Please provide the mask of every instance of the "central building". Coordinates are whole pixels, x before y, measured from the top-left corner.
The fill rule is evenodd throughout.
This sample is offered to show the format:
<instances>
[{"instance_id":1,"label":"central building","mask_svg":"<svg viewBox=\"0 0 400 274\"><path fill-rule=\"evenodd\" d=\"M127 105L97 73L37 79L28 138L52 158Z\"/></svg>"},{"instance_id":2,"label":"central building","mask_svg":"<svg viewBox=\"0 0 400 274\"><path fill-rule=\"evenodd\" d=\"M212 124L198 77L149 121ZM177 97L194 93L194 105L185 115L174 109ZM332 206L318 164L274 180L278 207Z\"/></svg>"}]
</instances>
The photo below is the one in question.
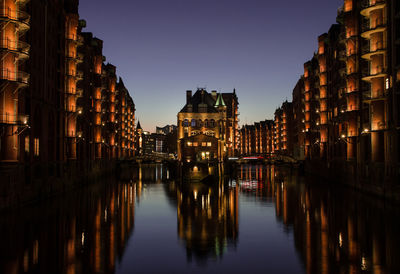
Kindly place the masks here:
<instances>
[{"instance_id":1,"label":"central building","mask_svg":"<svg viewBox=\"0 0 400 274\"><path fill-rule=\"evenodd\" d=\"M237 155L238 143L238 101L235 90L231 93L217 93L215 90L209 93L204 89L198 89L193 96L190 90L186 92L186 104L178 114L177 125L178 123L178 138L177 142L178 154L178 160L188 162L197 162L214 160L219 161L223 161L227 157L231 157Z\"/></svg>"}]
</instances>

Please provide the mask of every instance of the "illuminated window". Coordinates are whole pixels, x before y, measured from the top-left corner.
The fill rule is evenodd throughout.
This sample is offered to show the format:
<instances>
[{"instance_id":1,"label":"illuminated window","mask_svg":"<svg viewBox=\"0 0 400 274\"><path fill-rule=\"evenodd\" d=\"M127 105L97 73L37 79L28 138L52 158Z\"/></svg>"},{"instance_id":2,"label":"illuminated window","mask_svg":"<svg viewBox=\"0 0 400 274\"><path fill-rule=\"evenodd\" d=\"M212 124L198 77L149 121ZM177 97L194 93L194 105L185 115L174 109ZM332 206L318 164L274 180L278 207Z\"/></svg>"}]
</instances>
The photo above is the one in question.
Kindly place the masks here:
<instances>
[{"instance_id":1,"label":"illuminated window","mask_svg":"<svg viewBox=\"0 0 400 274\"><path fill-rule=\"evenodd\" d=\"M25 152L28 153L29 153L29 136L26 136L25 139Z\"/></svg>"},{"instance_id":2,"label":"illuminated window","mask_svg":"<svg viewBox=\"0 0 400 274\"><path fill-rule=\"evenodd\" d=\"M39 144L39 138L34 138L34 154L35 156L39 156L39 149L40 151Z\"/></svg>"},{"instance_id":3,"label":"illuminated window","mask_svg":"<svg viewBox=\"0 0 400 274\"><path fill-rule=\"evenodd\" d=\"M207 142L202 142L202 146L205 147L207 146Z\"/></svg>"},{"instance_id":4,"label":"illuminated window","mask_svg":"<svg viewBox=\"0 0 400 274\"><path fill-rule=\"evenodd\" d=\"M188 147L192 146L192 143L191 142L187 142L187 146L190 146Z\"/></svg>"},{"instance_id":5,"label":"illuminated window","mask_svg":"<svg viewBox=\"0 0 400 274\"><path fill-rule=\"evenodd\" d=\"M209 142L207 144L208 147L211 147L213 145L211 144L213 143Z\"/></svg>"},{"instance_id":6,"label":"illuminated window","mask_svg":"<svg viewBox=\"0 0 400 274\"><path fill-rule=\"evenodd\" d=\"M196 147L198 146L198 142L193 142L193 146Z\"/></svg>"},{"instance_id":7,"label":"illuminated window","mask_svg":"<svg viewBox=\"0 0 400 274\"><path fill-rule=\"evenodd\" d=\"M390 82L389 78L386 78L385 83L386 90L387 89L391 88L390 87Z\"/></svg>"}]
</instances>

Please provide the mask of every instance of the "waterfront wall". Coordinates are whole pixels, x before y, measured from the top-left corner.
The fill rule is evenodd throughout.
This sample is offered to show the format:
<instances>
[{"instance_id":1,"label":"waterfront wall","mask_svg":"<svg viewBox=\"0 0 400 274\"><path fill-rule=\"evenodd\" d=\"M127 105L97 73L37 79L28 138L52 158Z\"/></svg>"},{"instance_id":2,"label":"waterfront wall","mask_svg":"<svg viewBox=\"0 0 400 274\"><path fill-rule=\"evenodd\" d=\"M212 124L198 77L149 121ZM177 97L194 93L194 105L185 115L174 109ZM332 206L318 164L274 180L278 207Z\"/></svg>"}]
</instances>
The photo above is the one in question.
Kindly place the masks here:
<instances>
[{"instance_id":1,"label":"waterfront wall","mask_svg":"<svg viewBox=\"0 0 400 274\"><path fill-rule=\"evenodd\" d=\"M76 161L72 162L47 164L21 165L10 165L8 166L2 165L0 171L2 175L1 185L0 210L12 207L17 207L22 206L42 200L54 196L63 194L71 191L75 189L92 183L97 181L101 178L110 177L115 177L117 164L117 161L101 160L91 162L81 163Z\"/></svg>"}]
</instances>

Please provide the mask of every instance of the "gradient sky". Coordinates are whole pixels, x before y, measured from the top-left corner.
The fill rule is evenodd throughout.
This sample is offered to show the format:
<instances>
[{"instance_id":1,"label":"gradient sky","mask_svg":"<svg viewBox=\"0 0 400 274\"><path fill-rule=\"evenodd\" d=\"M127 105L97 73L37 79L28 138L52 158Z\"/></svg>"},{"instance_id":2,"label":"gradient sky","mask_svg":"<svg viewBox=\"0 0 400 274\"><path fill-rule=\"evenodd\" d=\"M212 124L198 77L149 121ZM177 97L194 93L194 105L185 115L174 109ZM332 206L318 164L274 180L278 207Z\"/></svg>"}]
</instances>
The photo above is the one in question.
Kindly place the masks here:
<instances>
[{"instance_id":1,"label":"gradient sky","mask_svg":"<svg viewBox=\"0 0 400 274\"><path fill-rule=\"evenodd\" d=\"M335 21L337 10L342 4L344 0L279 0L275 1L263 0L80 0L80 16L88 22L85 31L93 32L95 36L104 41L104 54L109 62L116 66L118 76L122 77L136 105L136 116L145 130L154 131L156 125L176 124L176 115L186 102L185 91L205 87L210 91L214 89L223 92L230 92L236 87L239 100L240 124L248 123L273 118L274 111L286 99L291 100L291 93L303 70L303 63L310 59L317 48L317 37L328 30Z\"/></svg>"}]
</instances>

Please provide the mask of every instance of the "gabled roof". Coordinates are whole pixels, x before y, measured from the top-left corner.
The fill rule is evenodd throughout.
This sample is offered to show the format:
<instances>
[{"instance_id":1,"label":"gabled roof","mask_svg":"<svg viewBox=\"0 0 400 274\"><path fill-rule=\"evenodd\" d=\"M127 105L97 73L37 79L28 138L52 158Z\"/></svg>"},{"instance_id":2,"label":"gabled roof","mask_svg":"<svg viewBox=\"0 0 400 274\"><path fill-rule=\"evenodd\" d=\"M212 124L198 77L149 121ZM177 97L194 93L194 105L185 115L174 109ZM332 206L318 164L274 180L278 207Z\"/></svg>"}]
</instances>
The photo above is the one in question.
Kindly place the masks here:
<instances>
[{"instance_id":1,"label":"gabled roof","mask_svg":"<svg viewBox=\"0 0 400 274\"><path fill-rule=\"evenodd\" d=\"M214 106L216 101L213 99L212 95L205 90L203 89L198 89L194 95L192 97L189 105L191 105L192 109L190 112L197 113L199 112L199 105L205 104L207 113L217 113L218 111ZM186 105L182 108L180 112L186 113L189 112L188 109L188 104L184 104Z\"/></svg>"}]
</instances>

